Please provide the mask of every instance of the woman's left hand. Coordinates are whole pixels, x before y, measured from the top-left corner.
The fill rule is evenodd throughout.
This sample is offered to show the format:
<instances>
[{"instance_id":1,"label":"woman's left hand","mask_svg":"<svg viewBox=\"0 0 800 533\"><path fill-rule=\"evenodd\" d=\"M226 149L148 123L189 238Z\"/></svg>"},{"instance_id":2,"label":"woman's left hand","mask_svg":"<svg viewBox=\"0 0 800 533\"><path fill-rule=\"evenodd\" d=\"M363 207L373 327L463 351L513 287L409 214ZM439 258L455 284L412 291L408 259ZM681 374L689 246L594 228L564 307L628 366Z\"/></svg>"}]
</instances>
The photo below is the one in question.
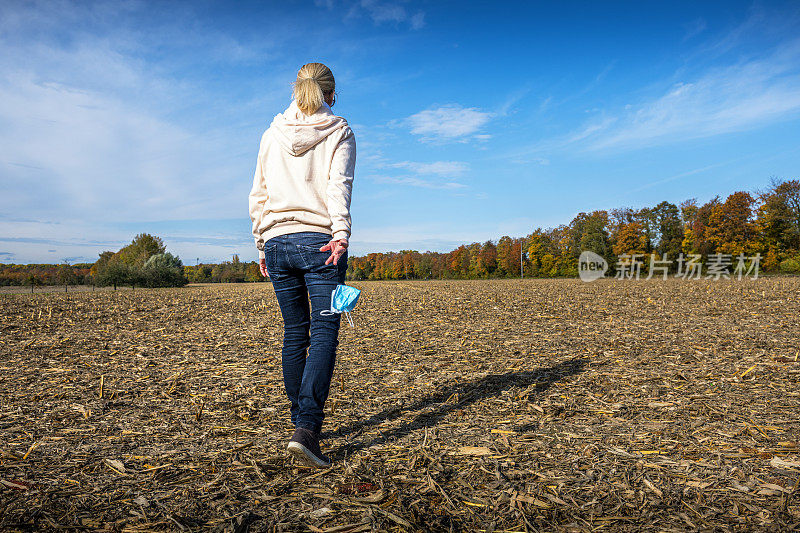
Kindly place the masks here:
<instances>
[{"instance_id":1,"label":"woman's left hand","mask_svg":"<svg viewBox=\"0 0 800 533\"><path fill-rule=\"evenodd\" d=\"M347 239L332 240L329 243L320 248L320 251L330 251L331 253L330 257L326 260L325 264L327 265L331 263L337 265L339 258L344 254L347 249L348 245Z\"/></svg>"}]
</instances>

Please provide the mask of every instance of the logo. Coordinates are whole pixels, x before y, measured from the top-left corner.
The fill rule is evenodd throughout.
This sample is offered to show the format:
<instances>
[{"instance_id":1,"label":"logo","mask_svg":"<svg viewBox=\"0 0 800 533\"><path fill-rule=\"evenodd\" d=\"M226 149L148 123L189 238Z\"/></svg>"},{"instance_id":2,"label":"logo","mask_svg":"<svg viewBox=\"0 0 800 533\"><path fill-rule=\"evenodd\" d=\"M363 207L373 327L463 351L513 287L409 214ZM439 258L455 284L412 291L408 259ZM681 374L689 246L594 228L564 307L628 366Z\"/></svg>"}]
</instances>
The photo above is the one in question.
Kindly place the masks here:
<instances>
[{"instance_id":1,"label":"logo","mask_svg":"<svg viewBox=\"0 0 800 533\"><path fill-rule=\"evenodd\" d=\"M578 271L580 279L585 282L590 282L602 278L608 269L608 263L603 257L591 251L584 251L579 255L578 267Z\"/></svg>"}]
</instances>

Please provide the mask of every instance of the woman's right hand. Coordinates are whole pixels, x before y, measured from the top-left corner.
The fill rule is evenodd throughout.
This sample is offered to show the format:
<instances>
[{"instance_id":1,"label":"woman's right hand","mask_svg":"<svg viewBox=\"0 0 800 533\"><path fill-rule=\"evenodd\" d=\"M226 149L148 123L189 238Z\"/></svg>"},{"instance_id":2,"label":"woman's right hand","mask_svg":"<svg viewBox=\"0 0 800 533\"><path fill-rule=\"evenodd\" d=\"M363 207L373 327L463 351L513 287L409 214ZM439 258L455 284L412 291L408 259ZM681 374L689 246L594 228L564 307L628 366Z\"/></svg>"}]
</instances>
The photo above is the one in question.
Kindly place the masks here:
<instances>
[{"instance_id":1,"label":"woman's right hand","mask_svg":"<svg viewBox=\"0 0 800 533\"><path fill-rule=\"evenodd\" d=\"M267 277L268 276L266 264L266 259L262 257L259 261L259 266L260 272L263 277Z\"/></svg>"},{"instance_id":2,"label":"woman's right hand","mask_svg":"<svg viewBox=\"0 0 800 533\"><path fill-rule=\"evenodd\" d=\"M337 266L340 257L347 251L348 243L347 239L341 239L335 240L331 239L329 243L320 248L320 251L330 251L331 255L326 259L325 265L332 263Z\"/></svg>"}]
</instances>

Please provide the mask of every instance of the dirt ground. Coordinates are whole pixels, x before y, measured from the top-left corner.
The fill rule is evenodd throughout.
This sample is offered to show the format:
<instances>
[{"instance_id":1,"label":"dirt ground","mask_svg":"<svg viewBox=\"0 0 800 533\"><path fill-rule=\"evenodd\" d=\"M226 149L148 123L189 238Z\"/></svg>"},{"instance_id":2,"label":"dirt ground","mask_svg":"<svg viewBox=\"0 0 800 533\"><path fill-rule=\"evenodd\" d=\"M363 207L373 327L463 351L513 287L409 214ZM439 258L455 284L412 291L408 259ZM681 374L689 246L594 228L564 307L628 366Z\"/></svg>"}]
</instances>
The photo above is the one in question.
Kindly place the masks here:
<instances>
[{"instance_id":1,"label":"dirt ground","mask_svg":"<svg viewBox=\"0 0 800 533\"><path fill-rule=\"evenodd\" d=\"M61 529L131 531L302 531L350 533L365 531L784 531L800 529L800 277L731 281L510 280L352 283L363 290L352 329L343 322L337 365L327 409L322 449L336 462L328 471L298 467L284 452L291 430L280 368L282 325L271 284L245 284L128 291L1 295L0 308L0 530Z\"/></svg>"}]
</instances>

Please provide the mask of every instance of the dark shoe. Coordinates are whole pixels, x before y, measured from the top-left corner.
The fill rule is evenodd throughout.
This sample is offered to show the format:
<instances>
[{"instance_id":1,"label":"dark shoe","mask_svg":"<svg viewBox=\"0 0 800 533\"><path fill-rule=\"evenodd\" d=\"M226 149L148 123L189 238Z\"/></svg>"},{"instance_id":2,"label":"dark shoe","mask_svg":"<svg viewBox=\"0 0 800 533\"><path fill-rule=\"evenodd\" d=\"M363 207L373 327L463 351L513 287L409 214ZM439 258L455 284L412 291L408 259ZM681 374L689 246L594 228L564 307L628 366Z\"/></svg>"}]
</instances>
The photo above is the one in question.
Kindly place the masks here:
<instances>
[{"instance_id":1,"label":"dark shoe","mask_svg":"<svg viewBox=\"0 0 800 533\"><path fill-rule=\"evenodd\" d=\"M322 454L319 444L319 435L310 430L305 428L296 428L287 446L287 451L293 455L304 464L318 468L326 468L330 466L331 462L329 458Z\"/></svg>"}]
</instances>

